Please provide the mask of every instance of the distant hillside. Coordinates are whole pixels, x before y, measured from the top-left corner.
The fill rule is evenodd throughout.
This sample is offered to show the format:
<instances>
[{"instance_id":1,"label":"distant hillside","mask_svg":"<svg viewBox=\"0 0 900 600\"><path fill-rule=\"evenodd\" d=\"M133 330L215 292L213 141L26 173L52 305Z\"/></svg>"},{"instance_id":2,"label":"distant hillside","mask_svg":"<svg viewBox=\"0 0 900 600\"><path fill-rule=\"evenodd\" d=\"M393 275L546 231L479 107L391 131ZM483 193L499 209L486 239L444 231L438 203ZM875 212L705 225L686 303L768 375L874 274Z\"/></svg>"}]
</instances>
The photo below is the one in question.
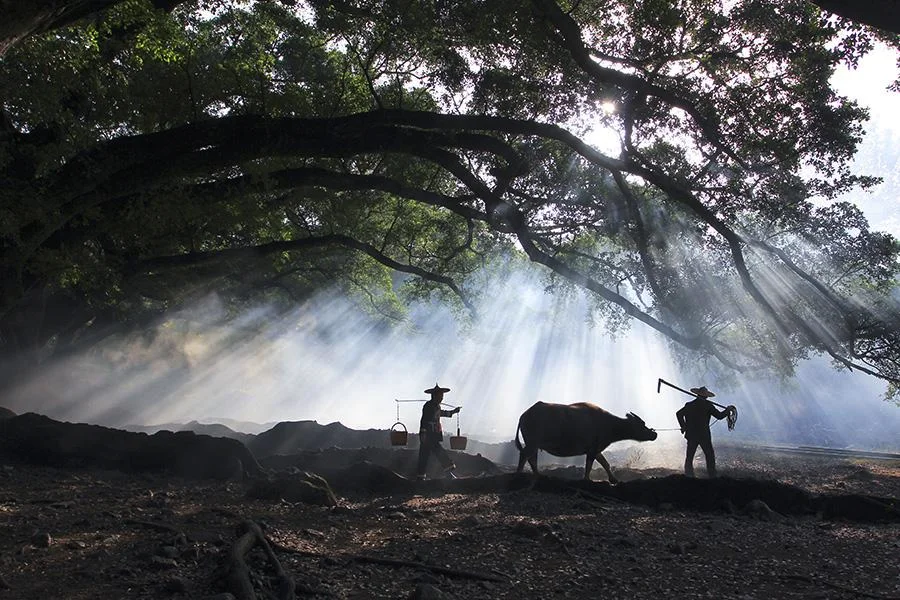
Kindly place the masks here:
<instances>
[{"instance_id":1,"label":"distant hillside","mask_svg":"<svg viewBox=\"0 0 900 600\"><path fill-rule=\"evenodd\" d=\"M332 448L387 448L391 447L389 430L379 429L356 430L349 428L338 422L322 425L315 421L283 422L245 442L256 457L296 454L305 451ZM517 464L518 452L512 442L490 444L469 439L465 452L474 455L480 455L495 463L506 464ZM418 448L418 435L410 433L407 447ZM445 433L445 441L450 437Z\"/></svg>"},{"instance_id":2,"label":"distant hillside","mask_svg":"<svg viewBox=\"0 0 900 600\"><path fill-rule=\"evenodd\" d=\"M220 423L204 424L194 421L184 424L173 423L148 426L125 426L125 430L149 433L154 433L161 430L178 431L192 431L198 434L237 439L243 442L257 458L290 455L311 451L335 448L349 449L364 448L391 448L390 431L386 429L375 429L359 430L348 428L338 421L323 425L314 420L280 422L256 435L236 431ZM465 452L470 455L483 457L496 464L507 465L517 465L519 454L513 442L487 443L469 438ZM577 457L568 459L549 456L542 453L541 464L584 464L584 457ZM418 435L410 432L406 449L418 449ZM449 448L449 431L445 436L445 447Z\"/></svg>"},{"instance_id":3,"label":"distant hillside","mask_svg":"<svg viewBox=\"0 0 900 600\"><path fill-rule=\"evenodd\" d=\"M280 422L270 429L257 435L245 443L257 457L293 454L307 450L315 450L335 447L346 448L390 447L389 431L379 429L357 430L351 429L338 422L323 425L311 420Z\"/></svg>"},{"instance_id":4,"label":"distant hillside","mask_svg":"<svg viewBox=\"0 0 900 600\"><path fill-rule=\"evenodd\" d=\"M237 432L256 435L270 429L276 425L278 421L273 421L262 423L225 418L215 417L205 418L206 423L218 423L224 425Z\"/></svg>"},{"instance_id":5,"label":"distant hillside","mask_svg":"<svg viewBox=\"0 0 900 600\"><path fill-rule=\"evenodd\" d=\"M194 421L187 423L170 423L146 426L138 425L127 425L121 428L127 431L140 432L151 434L161 431L191 431L197 434L236 439L242 442L246 445L254 436L250 434L236 431L222 424L217 423L205 424Z\"/></svg>"},{"instance_id":6,"label":"distant hillside","mask_svg":"<svg viewBox=\"0 0 900 600\"><path fill-rule=\"evenodd\" d=\"M122 430L153 435L160 431L182 432L189 431L199 435L234 439L242 442L259 461L271 457L295 455L338 448L343 449L372 449L414 451L418 449L418 434L409 433L407 446L392 447L389 429L356 430L335 422L323 425L314 420L277 422L270 428L255 435L236 430L222 423L202 423L196 420L186 423L167 423L152 425L126 425ZM517 465L519 453L513 441L489 444L469 437L464 452L476 459L480 457L488 460L497 465ZM558 458L541 451L539 465L584 465L584 457ZM237 426L246 425L262 427L262 424L221 419ZM12 412L0 407L0 422L5 417L14 416ZM613 448L604 453L610 459L623 449ZM449 450L449 438L452 432L445 432L444 446Z\"/></svg>"}]
</instances>

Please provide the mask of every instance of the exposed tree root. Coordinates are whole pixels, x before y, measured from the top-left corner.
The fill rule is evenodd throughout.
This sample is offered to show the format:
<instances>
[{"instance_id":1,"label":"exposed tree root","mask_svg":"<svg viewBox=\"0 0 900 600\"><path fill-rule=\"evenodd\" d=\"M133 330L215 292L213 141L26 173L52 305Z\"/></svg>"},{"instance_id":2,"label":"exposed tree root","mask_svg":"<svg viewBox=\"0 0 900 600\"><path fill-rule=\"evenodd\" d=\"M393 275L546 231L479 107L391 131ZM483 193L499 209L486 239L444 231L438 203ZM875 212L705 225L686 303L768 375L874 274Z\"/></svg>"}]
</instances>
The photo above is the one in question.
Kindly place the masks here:
<instances>
[{"instance_id":1,"label":"exposed tree root","mask_svg":"<svg viewBox=\"0 0 900 600\"><path fill-rule=\"evenodd\" d=\"M254 547L258 540L256 533L252 530L246 532L235 541L230 552L225 579L227 589L234 595L237 600L256 600L256 595L250 577L250 570L244 559L245 555Z\"/></svg>"},{"instance_id":2,"label":"exposed tree root","mask_svg":"<svg viewBox=\"0 0 900 600\"><path fill-rule=\"evenodd\" d=\"M347 554L331 555L310 551L291 548L270 540L271 545L282 552L316 558L326 558L338 561L356 562L374 564L399 568L409 568L436 573L456 578L503 583L509 580L509 576L501 576L467 570L450 568L413 561L366 555Z\"/></svg>"},{"instance_id":3,"label":"exposed tree root","mask_svg":"<svg viewBox=\"0 0 900 600\"><path fill-rule=\"evenodd\" d=\"M244 521L240 527L242 534L233 545L228 559L227 572L225 577L228 590L234 595L237 600L257 600L257 596L250 578L250 569L246 562L245 557L257 544L261 547L270 563L275 574L278 583L275 597L279 600L295 600L295 582L284 570L258 525L250 521Z\"/></svg>"},{"instance_id":4,"label":"exposed tree root","mask_svg":"<svg viewBox=\"0 0 900 600\"><path fill-rule=\"evenodd\" d=\"M783 579L791 579L800 581L814 585L823 585L830 588L860 596L880 600L900 600L900 596L893 596L863 591L858 589L827 581L827 580L815 578L800 574L782 574L778 576Z\"/></svg>"}]
</instances>

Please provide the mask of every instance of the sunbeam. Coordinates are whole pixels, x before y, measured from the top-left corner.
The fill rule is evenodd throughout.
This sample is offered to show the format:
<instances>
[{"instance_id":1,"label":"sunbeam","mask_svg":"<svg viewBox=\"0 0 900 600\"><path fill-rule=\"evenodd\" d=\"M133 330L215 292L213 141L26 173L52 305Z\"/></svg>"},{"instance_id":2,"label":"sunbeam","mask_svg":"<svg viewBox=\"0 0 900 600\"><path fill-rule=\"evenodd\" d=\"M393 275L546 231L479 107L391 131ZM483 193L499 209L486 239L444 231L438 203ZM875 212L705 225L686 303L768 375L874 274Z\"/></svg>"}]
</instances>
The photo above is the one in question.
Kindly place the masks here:
<instances>
[{"instance_id":1,"label":"sunbeam","mask_svg":"<svg viewBox=\"0 0 900 600\"><path fill-rule=\"evenodd\" d=\"M592 402L618 415L635 411L652 427L667 431L656 446L667 451L653 460L669 466L678 465L680 449L674 414L687 398L672 390L656 391L657 378L714 388L725 403L740 406L742 421L730 439L744 443L772 443L891 449L900 419L897 409L878 400L878 383L834 371L822 361L803 363L795 379L780 383L743 377L721 378L698 363L676 359L668 342L649 328L635 327L614 338L602 327L591 325L589 300L580 293L554 295L544 291L539 274L523 269L497 283L505 293L486 295L478 307L479 321L464 329L447 308L439 305L414 305L407 325L390 327L333 294L323 293L284 314L263 305L232 318L214 296L160 323L152 331L107 342L98 349L54 363L39 377L18 385L6 400L12 410L41 412L55 418L117 426L219 421L261 423L294 420L338 421L353 429L388 428L397 418L397 399L425 399L421 391L437 382L451 389L445 402L463 407L458 420L463 434L487 442L507 441L513 438L518 417L533 402ZM413 432L418 427L418 403L399 404L400 420Z\"/></svg>"}]
</instances>

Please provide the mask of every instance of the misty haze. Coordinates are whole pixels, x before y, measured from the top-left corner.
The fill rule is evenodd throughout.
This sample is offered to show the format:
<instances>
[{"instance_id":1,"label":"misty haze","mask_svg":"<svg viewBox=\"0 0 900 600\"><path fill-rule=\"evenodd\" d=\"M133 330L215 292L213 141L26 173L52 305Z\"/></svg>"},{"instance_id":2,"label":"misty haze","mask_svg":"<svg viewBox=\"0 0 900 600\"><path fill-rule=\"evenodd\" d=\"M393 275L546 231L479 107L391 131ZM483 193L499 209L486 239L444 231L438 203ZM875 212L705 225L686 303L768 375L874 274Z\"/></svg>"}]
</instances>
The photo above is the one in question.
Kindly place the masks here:
<instances>
[{"instance_id":1,"label":"misty haze","mask_svg":"<svg viewBox=\"0 0 900 600\"><path fill-rule=\"evenodd\" d=\"M694 385L704 383L741 410L741 426L732 432L717 432L722 441L764 444L821 446L893 452L900 450L900 409L883 399L884 387L866 377L834 370L824 359L802 363L795 377L779 381L706 369L676 355L663 337L637 325L611 335L602 323L593 323L585 297L554 297L545 293L532 268L490 285L504 294L488 294L477 306L478 319L466 326L440 305L415 305L407 323L389 327L327 292L284 314L262 305L231 319L214 294L145 332L122 336L59 362L9 391L5 405L16 412L36 411L57 419L119 427L218 422L252 434L280 421L315 420L322 424L337 422L354 429L387 429L396 419L396 399L422 398L421 387L436 380L452 386L447 402L465 407L459 419L466 434L490 443L511 440L519 413L536 401L567 403L589 401L616 413L637 412L654 428L677 428L674 414L686 399L675 390L657 391L657 378ZM417 428L419 404L400 404L400 419L411 429ZM670 457L655 457L661 464L678 465L678 449ZM679 441L678 431L667 433L660 441Z\"/></svg>"}]
</instances>

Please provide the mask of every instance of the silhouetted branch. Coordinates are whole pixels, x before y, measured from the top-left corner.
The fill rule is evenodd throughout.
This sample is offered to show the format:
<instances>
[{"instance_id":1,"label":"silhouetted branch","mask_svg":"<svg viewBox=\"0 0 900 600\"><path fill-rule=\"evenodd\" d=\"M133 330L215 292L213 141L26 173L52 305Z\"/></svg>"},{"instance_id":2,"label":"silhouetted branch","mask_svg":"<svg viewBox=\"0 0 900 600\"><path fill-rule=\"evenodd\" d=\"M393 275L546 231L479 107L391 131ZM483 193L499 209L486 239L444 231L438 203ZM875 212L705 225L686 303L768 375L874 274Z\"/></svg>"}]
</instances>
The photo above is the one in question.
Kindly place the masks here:
<instances>
[{"instance_id":1,"label":"silhouetted branch","mask_svg":"<svg viewBox=\"0 0 900 600\"><path fill-rule=\"evenodd\" d=\"M189 253L142 260L131 266L129 270L133 273L140 272L151 272L156 270L200 265L206 263L236 260L253 260L276 253L297 251L315 247L337 245L357 250L369 256L378 262L394 270L415 275L423 279L444 285L453 291L470 311L475 314L475 307L452 278L432 272L417 266L396 261L382 252L372 245L342 234L329 234L321 236L271 242L250 247L228 248L213 251Z\"/></svg>"}]
</instances>

